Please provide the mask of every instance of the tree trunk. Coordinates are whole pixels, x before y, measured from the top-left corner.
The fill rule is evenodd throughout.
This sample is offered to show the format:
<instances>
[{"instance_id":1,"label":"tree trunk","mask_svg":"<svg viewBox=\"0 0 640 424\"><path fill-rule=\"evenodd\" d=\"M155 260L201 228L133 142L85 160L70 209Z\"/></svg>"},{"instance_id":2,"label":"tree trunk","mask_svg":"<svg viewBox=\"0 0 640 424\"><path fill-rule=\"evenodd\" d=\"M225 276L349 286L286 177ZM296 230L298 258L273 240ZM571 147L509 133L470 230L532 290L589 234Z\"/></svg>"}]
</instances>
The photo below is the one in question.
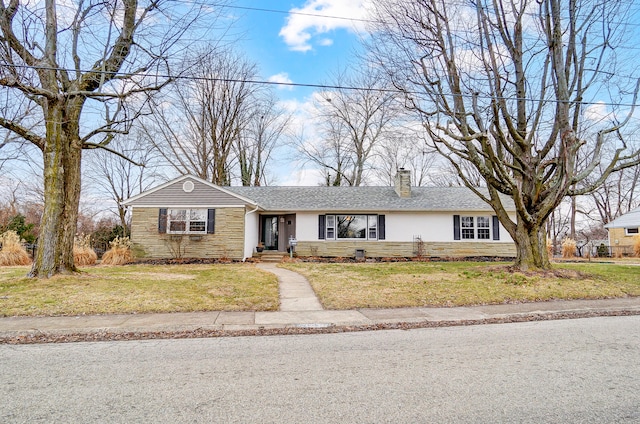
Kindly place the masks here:
<instances>
[{"instance_id":1,"label":"tree trunk","mask_svg":"<svg viewBox=\"0 0 640 424\"><path fill-rule=\"evenodd\" d=\"M76 232L81 183L81 146L77 130L77 121L69 120L63 104L54 104L48 108L46 124L46 140L43 151L44 169L44 210L42 215L38 245L32 268L28 275L29 277L48 278L57 273L77 272L73 256L73 245Z\"/></svg>"},{"instance_id":2,"label":"tree trunk","mask_svg":"<svg viewBox=\"0 0 640 424\"><path fill-rule=\"evenodd\" d=\"M129 237L130 235L130 230L127 224L126 215L127 211L126 207L122 206L119 202L118 205L118 212L121 225L123 229L123 232L124 236Z\"/></svg>"},{"instance_id":3,"label":"tree trunk","mask_svg":"<svg viewBox=\"0 0 640 424\"><path fill-rule=\"evenodd\" d=\"M537 226L529 228L521 223L517 223L515 235L516 249L517 253L515 266L523 271L541 269L550 269L551 267L546 247L546 235L544 226Z\"/></svg>"}]
</instances>

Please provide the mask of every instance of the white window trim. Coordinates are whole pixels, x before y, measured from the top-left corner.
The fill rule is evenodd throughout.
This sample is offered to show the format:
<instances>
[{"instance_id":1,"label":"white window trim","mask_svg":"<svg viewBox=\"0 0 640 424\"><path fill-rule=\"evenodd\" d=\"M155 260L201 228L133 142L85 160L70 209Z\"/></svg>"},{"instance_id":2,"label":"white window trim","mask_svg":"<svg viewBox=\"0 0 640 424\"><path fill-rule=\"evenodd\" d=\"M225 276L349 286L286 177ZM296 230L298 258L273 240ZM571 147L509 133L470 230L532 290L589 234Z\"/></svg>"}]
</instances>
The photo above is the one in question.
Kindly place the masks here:
<instances>
[{"instance_id":1,"label":"white window trim","mask_svg":"<svg viewBox=\"0 0 640 424\"><path fill-rule=\"evenodd\" d=\"M639 227L632 227L626 228L625 226L625 235L628 236L632 236L639 235L640 233ZM629 232L629 230L635 230L635 232Z\"/></svg>"},{"instance_id":2,"label":"white window trim","mask_svg":"<svg viewBox=\"0 0 640 424\"><path fill-rule=\"evenodd\" d=\"M167 221L166 226L167 230L167 234L196 234L198 235L207 234L207 230L208 220L207 218L208 210L203 208L168 208L167 211ZM183 220L171 220L172 211L182 211L183 209L185 212L185 231L171 231L171 222L183 222ZM204 229L201 231L190 231L191 215L191 211L195 211L197 210L202 212L204 216L204 220L194 220L195 222L199 222L204 221Z\"/></svg>"}]
</instances>

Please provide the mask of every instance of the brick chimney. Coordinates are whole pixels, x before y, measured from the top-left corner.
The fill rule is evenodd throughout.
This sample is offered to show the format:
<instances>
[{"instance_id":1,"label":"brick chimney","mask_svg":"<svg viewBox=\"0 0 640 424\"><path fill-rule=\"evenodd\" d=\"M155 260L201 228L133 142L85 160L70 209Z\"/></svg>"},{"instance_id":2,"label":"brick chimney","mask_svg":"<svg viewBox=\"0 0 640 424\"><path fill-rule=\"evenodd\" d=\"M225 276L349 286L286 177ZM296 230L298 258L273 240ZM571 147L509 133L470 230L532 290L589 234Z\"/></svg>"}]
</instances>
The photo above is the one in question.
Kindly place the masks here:
<instances>
[{"instance_id":1,"label":"brick chimney","mask_svg":"<svg viewBox=\"0 0 640 424\"><path fill-rule=\"evenodd\" d=\"M400 198L411 198L411 171L403 168L399 168L395 176L395 191Z\"/></svg>"}]
</instances>

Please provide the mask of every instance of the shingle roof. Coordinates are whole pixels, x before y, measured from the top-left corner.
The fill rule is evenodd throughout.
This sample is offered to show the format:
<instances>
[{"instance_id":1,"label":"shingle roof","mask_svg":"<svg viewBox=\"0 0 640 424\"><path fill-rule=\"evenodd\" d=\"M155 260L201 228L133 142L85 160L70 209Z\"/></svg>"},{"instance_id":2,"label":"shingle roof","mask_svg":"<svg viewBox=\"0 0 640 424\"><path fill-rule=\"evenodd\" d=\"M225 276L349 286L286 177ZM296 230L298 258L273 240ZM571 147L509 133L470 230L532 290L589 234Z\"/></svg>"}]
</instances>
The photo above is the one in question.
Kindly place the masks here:
<instances>
[{"instance_id":1,"label":"shingle roof","mask_svg":"<svg viewBox=\"0 0 640 424\"><path fill-rule=\"evenodd\" d=\"M603 227L607 228L634 228L640 226L640 207L638 207L625 214L624 214L610 222Z\"/></svg>"},{"instance_id":2,"label":"shingle roof","mask_svg":"<svg viewBox=\"0 0 640 424\"><path fill-rule=\"evenodd\" d=\"M411 187L411 198L400 198L392 187L326 187L322 186L308 187L295 186L291 187L272 186L254 187L235 187L224 187L228 191L253 200L265 210L274 211L390 211L394 210L413 211L491 211L490 207L469 189L465 187ZM503 200L507 210L513 210L513 202L504 196Z\"/></svg>"}]
</instances>

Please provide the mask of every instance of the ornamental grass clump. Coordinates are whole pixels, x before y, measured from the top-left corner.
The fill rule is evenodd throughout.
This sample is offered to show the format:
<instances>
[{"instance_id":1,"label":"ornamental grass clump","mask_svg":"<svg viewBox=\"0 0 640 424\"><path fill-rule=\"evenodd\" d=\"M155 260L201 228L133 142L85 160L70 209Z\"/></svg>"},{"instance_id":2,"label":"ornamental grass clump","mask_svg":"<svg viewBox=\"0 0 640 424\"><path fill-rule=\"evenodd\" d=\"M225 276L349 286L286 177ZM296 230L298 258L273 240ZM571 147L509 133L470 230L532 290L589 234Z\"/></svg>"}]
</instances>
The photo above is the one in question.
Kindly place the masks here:
<instances>
[{"instance_id":1,"label":"ornamental grass clump","mask_svg":"<svg viewBox=\"0 0 640 424\"><path fill-rule=\"evenodd\" d=\"M28 265L32 262L30 257L21 242L21 239L15 231L10 230L0 235L0 244L2 247L0 250L0 266L5 266Z\"/></svg>"},{"instance_id":2,"label":"ornamental grass clump","mask_svg":"<svg viewBox=\"0 0 640 424\"><path fill-rule=\"evenodd\" d=\"M133 258L130 247L131 243L129 237L119 237L119 236L110 242L110 249L106 252L104 254L102 258L102 264L109 265L123 265L132 262Z\"/></svg>"},{"instance_id":3,"label":"ornamental grass clump","mask_svg":"<svg viewBox=\"0 0 640 424\"><path fill-rule=\"evenodd\" d=\"M82 235L75 238L74 243L73 251L74 259L74 264L77 266L83 266L94 265L97 260L97 255L93 248L91 247L90 242L90 235Z\"/></svg>"},{"instance_id":4,"label":"ornamental grass clump","mask_svg":"<svg viewBox=\"0 0 640 424\"><path fill-rule=\"evenodd\" d=\"M554 248L552 239L551 238L547 238L546 243L546 247L548 256L550 259L553 258L553 252Z\"/></svg>"},{"instance_id":5,"label":"ornamental grass clump","mask_svg":"<svg viewBox=\"0 0 640 424\"><path fill-rule=\"evenodd\" d=\"M576 246L576 242L572 239L571 238L567 238L563 241L562 246L562 257L565 258L572 258L576 256L577 247Z\"/></svg>"},{"instance_id":6,"label":"ornamental grass clump","mask_svg":"<svg viewBox=\"0 0 640 424\"><path fill-rule=\"evenodd\" d=\"M636 235L635 237L634 235L634 243L633 247L634 253L636 257L640 257L640 235Z\"/></svg>"}]
</instances>

